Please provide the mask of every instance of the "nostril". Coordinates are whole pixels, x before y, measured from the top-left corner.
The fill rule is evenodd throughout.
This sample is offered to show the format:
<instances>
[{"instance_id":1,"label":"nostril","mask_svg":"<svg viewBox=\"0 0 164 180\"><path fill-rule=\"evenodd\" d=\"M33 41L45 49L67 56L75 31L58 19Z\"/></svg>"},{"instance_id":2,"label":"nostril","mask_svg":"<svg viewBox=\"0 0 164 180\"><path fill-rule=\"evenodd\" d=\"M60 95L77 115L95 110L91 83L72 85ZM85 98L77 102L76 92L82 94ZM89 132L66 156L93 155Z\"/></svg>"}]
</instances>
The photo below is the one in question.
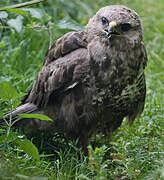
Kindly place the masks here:
<instances>
[{"instance_id":1,"label":"nostril","mask_svg":"<svg viewBox=\"0 0 164 180\"><path fill-rule=\"evenodd\" d=\"M106 28L103 30L108 33L108 29Z\"/></svg>"}]
</instances>

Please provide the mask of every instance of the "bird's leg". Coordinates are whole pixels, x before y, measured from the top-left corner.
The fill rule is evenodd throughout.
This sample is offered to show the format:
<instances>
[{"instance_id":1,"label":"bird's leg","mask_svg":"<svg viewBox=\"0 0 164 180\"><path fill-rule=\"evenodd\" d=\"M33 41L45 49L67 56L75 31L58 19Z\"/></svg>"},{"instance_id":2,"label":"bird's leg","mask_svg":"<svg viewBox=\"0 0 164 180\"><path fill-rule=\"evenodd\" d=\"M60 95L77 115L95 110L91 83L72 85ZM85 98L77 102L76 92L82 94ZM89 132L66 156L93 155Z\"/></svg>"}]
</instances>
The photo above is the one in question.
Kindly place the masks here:
<instances>
[{"instance_id":1,"label":"bird's leg","mask_svg":"<svg viewBox=\"0 0 164 180\"><path fill-rule=\"evenodd\" d=\"M77 146L79 147L77 148L81 148L84 153L84 155L88 156L88 147L87 149L88 143L88 137L87 133L84 133L80 132L77 134L74 132L69 132L69 134L67 134L67 137L69 137L69 139L74 141L78 140Z\"/></svg>"},{"instance_id":2,"label":"bird's leg","mask_svg":"<svg viewBox=\"0 0 164 180\"><path fill-rule=\"evenodd\" d=\"M81 135L79 138L78 142L78 146L81 147L84 153L84 155L88 156L88 147L87 149L88 145L88 137L85 135Z\"/></svg>"}]
</instances>

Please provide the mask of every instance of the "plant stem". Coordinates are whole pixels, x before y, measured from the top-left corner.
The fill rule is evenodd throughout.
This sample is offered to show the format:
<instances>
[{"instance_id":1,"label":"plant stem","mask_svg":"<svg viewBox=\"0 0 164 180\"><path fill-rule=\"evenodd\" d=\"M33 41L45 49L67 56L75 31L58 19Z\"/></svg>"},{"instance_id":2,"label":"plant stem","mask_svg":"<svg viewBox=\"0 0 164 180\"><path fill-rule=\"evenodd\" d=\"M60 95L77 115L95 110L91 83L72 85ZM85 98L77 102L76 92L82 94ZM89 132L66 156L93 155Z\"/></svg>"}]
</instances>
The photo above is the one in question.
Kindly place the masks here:
<instances>
[{"instance_id":1,"label":"plant stem","mask_svg":"<svg viewBox=\"0 0 164 180\"><path fill-rule=\"evenodd\" d=\"M4 11L8 9L15 8L19 8L31 5L39 3L44 1L46 0L33 0L28 2L27 2L14 5L8 6L1 8L0 7L0 11Z\"/></svg>"}]
</instances>

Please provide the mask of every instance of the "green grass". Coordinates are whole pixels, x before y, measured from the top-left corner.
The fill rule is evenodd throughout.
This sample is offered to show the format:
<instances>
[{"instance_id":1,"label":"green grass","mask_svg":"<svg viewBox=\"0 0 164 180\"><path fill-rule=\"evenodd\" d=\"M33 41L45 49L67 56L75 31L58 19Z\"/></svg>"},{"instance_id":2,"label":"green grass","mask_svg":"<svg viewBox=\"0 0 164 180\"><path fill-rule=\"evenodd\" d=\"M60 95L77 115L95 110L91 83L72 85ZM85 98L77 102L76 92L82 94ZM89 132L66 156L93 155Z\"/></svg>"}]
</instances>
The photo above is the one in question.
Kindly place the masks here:
<instances>
[{"instance_id":1,"label":"green grass","mask_svg":"<svg viewBox=\"0 0 164 180\"><path fill-rule=\"evenodd\" d=\"M91 143L95 148L89 147L91 153L90 162L76 147L76 143L72 142L68 145L63 138L56 135L47 138L44 134L29 139L36 145L40 154L40 160L35 159L35 155L31 157L23 152L23 147L19 145L16 141L9 136L7 141L0 135L0 179L9 179L13 180L22 179L37 180L52 179L66 180L71 179L82 179L91 180L108 179L153 180L164 179L164 84L164 50L163 46L164 42L164 5L163 0L117 0L107 1L103 0L99 1L94 0L74 1L50 0L44 3L32 6L41 9L44 15L42 19L37 19L28 15L23 17L24 29L19 33L12 29L5 29L1 35L0 48L0 82L9 81L19 94L27 92L35 78L42 65L43 59L47 49L53 41L71 29L75 28L75 21L81 26L85 25L90 17L102 6L110 4L123 4L135 10L140 16L142 21L144 32L144 40L147 50L149 59L146 70L147 91L146 104L143 114L134 123L130 128L125 121L119 129L113 133L110 143L98 134ZM0 114L5 112L11 109L11 104L15 107L19 104L20 98L14 101L5 101L0 98ZM56 24L64 19L72 23L68 28L63 28L55 26L48 30L43 29L50 20ZM15 2L2 0L0 6L4 6ZM9 12L8 20L14 18L19 14ZM22 132L14 132L18 137L23 136ZM33 28L36 24L40 26L39 30ZM3 23L7 26L7 19L3 19ZM2 133L5 137L5 133L0 131L1 135ZM10 130L9 134L13 134Z\"/></svg>"}]
</instances>

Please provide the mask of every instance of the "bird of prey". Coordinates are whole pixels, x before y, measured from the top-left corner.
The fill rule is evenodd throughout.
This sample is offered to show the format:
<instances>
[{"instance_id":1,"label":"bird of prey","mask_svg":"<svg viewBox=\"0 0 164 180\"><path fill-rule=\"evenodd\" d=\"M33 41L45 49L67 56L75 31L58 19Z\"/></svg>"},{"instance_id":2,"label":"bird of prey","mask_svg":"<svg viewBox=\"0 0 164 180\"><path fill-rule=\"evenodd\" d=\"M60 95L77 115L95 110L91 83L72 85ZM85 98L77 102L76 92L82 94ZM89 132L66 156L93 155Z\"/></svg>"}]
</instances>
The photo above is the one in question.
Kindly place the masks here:
<instances>
[{"instance_id":1,"label":"bird of prey","mask_svg":"<svg viewBox=\"0 0 164 180\"><path fill-rule=\"evenodd\" d=\"M139 17L135 11L121 5L111 5L100 9L89 21L84 30L68 33L54 42L52 46L48 51L44 59L44 64L35 81L31 89L22 101L22 104L11 113L13 119L17 118L19 113L35 114L37 113L46 115L51 118L53 122L42 121L38 119L26 119L22 120L24 128L28 128L32 130L45 130L62 132L68 139L73 140L78 139L79 144L86 153L87 149L88 141L92 134L99 131L105 134L109 134L120 126L124 118L127 117L131 123L143 111L145 99L146 87L144 71L147 60L147 54L142 39L142 29ZM18 126L21 124L21 120L17 122Z\"/></svg>"}]
</instances>

